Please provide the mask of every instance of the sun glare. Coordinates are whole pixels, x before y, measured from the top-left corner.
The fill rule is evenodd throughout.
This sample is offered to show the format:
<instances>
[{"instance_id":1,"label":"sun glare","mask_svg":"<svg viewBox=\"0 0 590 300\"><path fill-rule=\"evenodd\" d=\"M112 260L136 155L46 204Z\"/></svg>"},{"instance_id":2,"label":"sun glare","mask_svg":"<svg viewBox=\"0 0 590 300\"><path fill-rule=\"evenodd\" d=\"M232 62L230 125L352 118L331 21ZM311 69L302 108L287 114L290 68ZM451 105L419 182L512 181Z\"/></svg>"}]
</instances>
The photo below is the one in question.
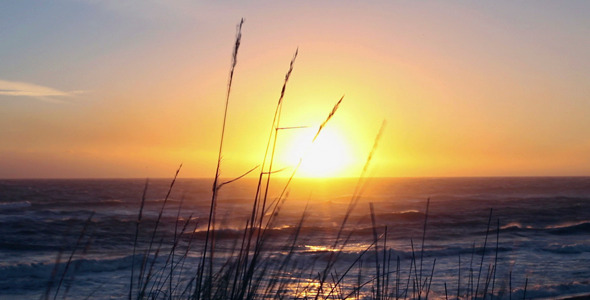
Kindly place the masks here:
<instances>
[{"instance_id":1,"label":"sun glare","mask_svg":"<svg viewBox=\"0 0 590 300\"><path fill-rule=\"evenodd\" d=\"M350 148L344 137L341 136L337 130L323 130L315 141L311 144L312 135L303 135L293 140L290 147L289 160L293 165L297 165L301 158L302 162L297 174L300 177L311 177L315 178L332 177L340 177L345 176L353 161L353 157L351 153Z\"/></svg>"}]
</instances>

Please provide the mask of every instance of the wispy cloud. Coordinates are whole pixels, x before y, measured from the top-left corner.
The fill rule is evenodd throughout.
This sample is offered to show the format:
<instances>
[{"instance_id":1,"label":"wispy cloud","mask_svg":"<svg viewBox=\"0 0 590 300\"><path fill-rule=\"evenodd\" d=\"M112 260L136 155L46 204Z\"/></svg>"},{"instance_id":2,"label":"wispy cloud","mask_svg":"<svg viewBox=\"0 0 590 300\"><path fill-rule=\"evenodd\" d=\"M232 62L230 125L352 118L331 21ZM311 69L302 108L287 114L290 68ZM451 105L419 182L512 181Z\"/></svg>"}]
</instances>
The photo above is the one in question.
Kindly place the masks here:
<instances>
[{"instance_id":1,"label":"wispy cloud","mask_svg":"<svg viewBox=\"0 0 590 300\"><path fill-rule=\"evenodd\" d=\"M31 97L36 98L40 100L52 102L62 102L59 98L67 97L71 97L83 93L83 91L61 91L53 88L25 82L8 81L0 79L0 96L10 96Z\"/></svg>"}]
</instances>

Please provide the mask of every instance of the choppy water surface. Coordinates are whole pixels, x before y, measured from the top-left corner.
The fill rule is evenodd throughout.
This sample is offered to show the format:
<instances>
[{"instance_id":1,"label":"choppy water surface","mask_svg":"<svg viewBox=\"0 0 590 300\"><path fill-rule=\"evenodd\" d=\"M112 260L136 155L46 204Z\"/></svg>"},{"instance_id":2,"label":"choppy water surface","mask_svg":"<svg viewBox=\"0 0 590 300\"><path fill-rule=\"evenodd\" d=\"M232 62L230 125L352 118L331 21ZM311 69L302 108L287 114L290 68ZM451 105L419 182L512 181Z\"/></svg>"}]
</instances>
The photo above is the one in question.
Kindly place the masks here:
<instances>
[{"instance_id":1,"label":"choppy water surface","mask_svg":"<svg viewBox=\"0 0 590 300\"><path fill-rule=\"evenodd\" d=\"M375 236L379 237L379 256L390 262L387 293L402 295L408 282L415 282L420 272L425 279L433 273L429 298L445 298L445 285L449 296L464 295L475 289L495 289L494 294L508 298L510 288L514 296L522 297L526 285L527 298L555 297L590 292L590 178L471 178L371 179L350 215L340 240L348 239L332 272L333 279L343 275L350 265L354 266L342 286L358 286L358 282L371 282L352 297L368 297L374 294L372 277L376 272L374 248L370 248ZM140 262L150 243L153 230L171 179L150 180L134 257L133 252L137 221L145 180L0 180L0 299L38 299L48 291L53 299L56 284L73 252L67 275L63 279L59 297L100 299L128 297L132 261ZM289 298L302 297L313 293L300 288L324 269L353 194L356 179L345 179L313 181L296 179L267 234L265 263L279 262L290 250L294 249L293 264L293 281L284 288ZM181 236L175 250L175 260L183 263L176 270L174 285L185 286L195 274L204 240L211 196L211 179L182 179L177 181L166 204L153 247L162 249L155 265L164 263L174 244L174 236ZM256 181L247 179L222 187L216 210L216 262L221 264L239 248L256 189ZM278 195L284 182L279 180L271 184L271 201ZM427 198L430 202L423 252L422 245ZM371 218L369 202L373 204L374 218ZM305 219L299 224L306 206Z\"/></svg>"}]
</instances>

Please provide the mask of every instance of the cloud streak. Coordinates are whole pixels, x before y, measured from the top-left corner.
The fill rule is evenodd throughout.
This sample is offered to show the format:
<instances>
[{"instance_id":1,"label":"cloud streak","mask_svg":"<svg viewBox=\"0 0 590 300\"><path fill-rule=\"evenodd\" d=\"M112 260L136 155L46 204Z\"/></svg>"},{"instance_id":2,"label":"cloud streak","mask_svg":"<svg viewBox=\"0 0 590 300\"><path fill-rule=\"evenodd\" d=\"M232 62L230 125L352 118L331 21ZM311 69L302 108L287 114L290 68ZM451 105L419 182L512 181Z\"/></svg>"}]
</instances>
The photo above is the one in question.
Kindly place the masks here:
<instances>
[{"instance_id":1,"label":"cloud streak","mask_svg":"<svg viewBox=\"0 0 590 300\"><path fill-rule=\"evenodd\" d=\"M36 98L40 100L52 102L61 102L58 98L65 97L71 97L84 92L80 91L71 91L67 92L58 90L53 88L25 82L8 81L0 79L0 96L6 96L29 97Z\"/></svg>"}]
</instances>

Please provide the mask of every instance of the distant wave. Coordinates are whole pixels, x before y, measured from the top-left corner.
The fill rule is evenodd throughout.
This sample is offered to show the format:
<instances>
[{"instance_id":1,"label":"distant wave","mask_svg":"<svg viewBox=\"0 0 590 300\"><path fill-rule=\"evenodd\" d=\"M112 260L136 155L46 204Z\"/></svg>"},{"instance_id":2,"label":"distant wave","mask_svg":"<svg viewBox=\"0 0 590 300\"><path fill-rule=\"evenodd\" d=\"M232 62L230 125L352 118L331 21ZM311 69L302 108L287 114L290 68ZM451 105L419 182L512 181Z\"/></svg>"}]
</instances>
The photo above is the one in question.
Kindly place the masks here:
<instances>
[{"instance_id":1,"label":"distant wave","mask_svg":"<svg viewBox=\"0 0 590 300\"><path fill-rule=\"evenodd\" d=\"M500 230L503 231L510 231L516 229L533 229L533 227L528 225L527 226L523 226L521 223L515 222L511 222L513 223L510 223L500 227Z\"/></svg>"},{"instance_id":2,"label":"distant wave","mask_svg":"<svg viewBox=\"0 0 590 300\"><path fill-rule=\"evenodd\" d=\"M124 203L123 200L115 199L108 199L104 200L100 200L99 203L106 204L120 204Z\"/></svg>"},{"instance_id":3,"label":"distant wave","mask_svg":"<svg viewBox=\"0 0 590 300\"><path fill-rule=\"evenodd\" d=\"M590 291L590 281L581 281L573 280L575 281L565 282L560 284L550 283L532 285L527 288L526 294L527 298L532 297L529 299L550 299L554 300L556 299L560 300L571 299L588 299ZM520 288L513 292L512 297L514 299L522 299L524 295L524 290Z\"/></svg>"},{"instance_id":4,"label":"distant wave","mask_svg":"<svg viewBox=\"0 0 590 300\"><path fill-rule=\"evenodd\" d=\"M0 241L0 250L21 251L61 251L64 247L60 245L53 245L47 244L51 241L46 240L43 242L32 243L25 241Z\"/></svg>"},{"instance_id":5,"label":"distant wave","mask_svg":"<svg viewBox=\"0 0 590 300\"><path fill-rule=\"evenodd\" d=\"M471 254L475 250L476 254L481 255L483 252L483 247L465 247L451 246L438 249L424 249L423 254L425 258L438 258L450 256L456 256L459 254ZM350 248L353 250L348 251L344 251L338 254L340 259L347 261L353 261L357 259L360 254L368 248L368 246L365 248L359 246ZM398 257L401 259L410 259L419 257L421 253L420 249L415 249L415 252L410 251L391 249L390 252L392 256L390 257ZM301 254L306 255L312 254L323 255L330 252L329 248L319 247L317 249L311 248L306 245L299 248ZM499 247L497 252L508 252L513 250L509 247ZM374 251L370 250L364 254L367 259L375 256ZM492 253L496 250L488 247L486 253Z\"/></svg>"},{"instance_id":6,"label":"distant wave","mask_svg":"<svg viewBox=\"0 0 590 300\"><path fill-rule=\"evenodd\" d=\"M404 210L406 211L401 211L389 213L385 213L377 214L377 219L382 220L393 219L397 220L410 221L419 221L419 220L423 221L425 216L425 214L416 210Z\"/></svg>"},{"instance_id":7,"label":"distant wave","mask_svg":"<svg viewBox=\"0 0 590 300\"><path fill-rule=\"evenodd\" d=\"M297 230L297 228L293 226L282 226L284 227L273 228L265 230L265 235L268 237L284 238L289 237L295 234ZM215 234L216 238L223 239L229 239L242 238L244 232L244 228L221 228L215 230ZM334 228L331 228L319 226L304 226L299 229L300 234L321 234L327 232L333 231ZM199 228L194 234L198 238L204 238L206 234L206 227ZM190 232L185 235L191 235Z\"/></svg>"},{"instance_id":8,"label":"distant wave","mask_svg":"<svg viewBox=\"0 0 590 300\"><path fill-rule=\"evenodd\" d=\"M520 223L516 222L511 222L513 223L510 223L500 227L500 232L502 233L523 234L526 232L533 231L537 230L537 231L541 230L542 231L544 229L535 228L529 225L524 225ZM493 233L496 230L492 230Z\"/></svg>"},{"instance_id":9,"label":"distant wave","mask_svg":"<svg viewBox=\"0 0 590 300\"><path fill-rule=\"evenodd\" d=\"M51 277L51 272L55 267L55 263L31 263L29 264L7 265L0 265L0 290L4 290L9 288L14 289L20 289L25 287L18 287L18 283L26 284L29 289L30 285L36 283L35 288L45 287L48 281ZM128 269L131 264L133 257L130 255L121 258L99 259L76 259L72 261L72 265L77 265L78 272L102 272L122 270ZM58 265L58 273L64 269L67 262L63 261ZM141 263L141 255L136 255L135 259L137 263ZM36 278L39 280L29 280L23 281L22 278Z\"/></svg>"},{"instance_id":10,"label":"distant wave","mask_svg":"<svg viewBox=\"0 0 590 300\"><path fill-rule=\"evenodd\" d=\"M556 226L547 228L550 233L560 235L567 235L585 233L590 233L590 221L582 221L584 222L580 222L572 224L568 224L561 226Z\"/></svg>"},{"instance_id":11,"label":"distant wave","mask_svg":"<svg viewBox=\"0 0 590 300\"><path fill-rule=\"evenodd\" d=\"M566 235L585 234L590 233L590 221L582 221L580 222L563 224L561 225L557 225L541 227L535 227L528 225L524 225L520 223L515 222L505 225L500 228L501 232L511 232L513 233L523 231L533 231L544 232L557 235Z\"/></svg>"},{"instance_id":12,"label":"distant wave","mask_svg":"<svg viewBox=\"0 0 590 300\"><path fill-rule=\"evenodd\" d=\"M543 248L542 250L558 254L578 254L586 252L590 252L590 247L589 245L577 244L571 245L553 244Z\"/></svg>"},{"instance_id":13,"label":"distant wave","mask_svg":"<svg viewBox=\"0 0 590 300\"><path fill-rule=\"evenodd\" d=\"M28 201L21 201L19 202L0 202L0 210L10 210L24 208L32 206L30 205L32 204Z\"/></svg>"}]
</instances>

